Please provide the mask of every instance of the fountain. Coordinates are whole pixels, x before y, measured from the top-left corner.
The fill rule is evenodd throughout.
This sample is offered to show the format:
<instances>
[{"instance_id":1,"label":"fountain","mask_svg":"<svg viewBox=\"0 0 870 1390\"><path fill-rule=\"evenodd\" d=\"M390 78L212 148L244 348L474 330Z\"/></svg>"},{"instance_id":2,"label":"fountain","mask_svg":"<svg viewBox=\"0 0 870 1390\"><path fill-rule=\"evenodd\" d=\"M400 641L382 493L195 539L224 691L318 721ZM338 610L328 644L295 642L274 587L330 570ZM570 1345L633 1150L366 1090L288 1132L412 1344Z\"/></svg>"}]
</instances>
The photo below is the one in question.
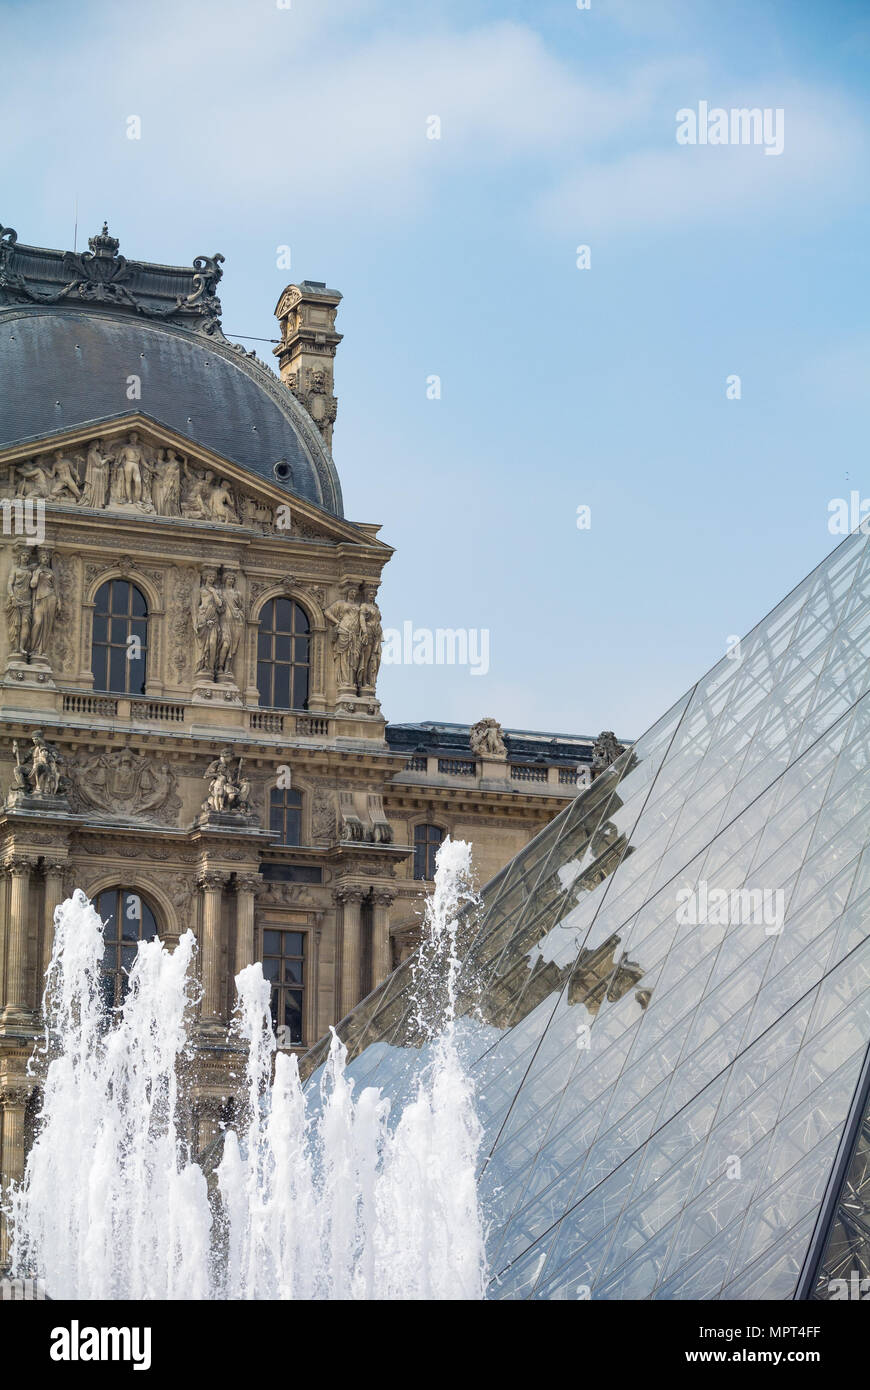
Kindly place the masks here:
<instances>
[{"instance_id":1,"label":"fountain","mask_svg":"<svg viewBox=\"0 0 870 1390\"><path fill-rule=\"evenodd\" d=\"M482 1299L486 1281L483 1228L477 1199L476 1172L482 1135L455 1034L457 913L471 900L470 844L446 840L439 850L434 894L426 903L423 938L412 991L421 1036L425 1041L410 1097L398 1112L376 1087L356 1091L346 1069L346 1050L333 1031L329 1055L319 1077L303 1090L295 1056L277 1051L269 1009L270 987L257 963L238 974L235 1032L247 1049L241 1125L226 1130L212 1193L185 1137L178 1074L196 1062L191 1037L197 997L194 935L188 930L171 954L159 940L141 942L122 1007L109 1017L99 994L103 926L80 890L57 911L53 956L46 979L43 1108L23 1178L4 1198L12 1233L13 1272L40 1278L51 1297L81 1299Z\"/></svg>"}]
</instances>

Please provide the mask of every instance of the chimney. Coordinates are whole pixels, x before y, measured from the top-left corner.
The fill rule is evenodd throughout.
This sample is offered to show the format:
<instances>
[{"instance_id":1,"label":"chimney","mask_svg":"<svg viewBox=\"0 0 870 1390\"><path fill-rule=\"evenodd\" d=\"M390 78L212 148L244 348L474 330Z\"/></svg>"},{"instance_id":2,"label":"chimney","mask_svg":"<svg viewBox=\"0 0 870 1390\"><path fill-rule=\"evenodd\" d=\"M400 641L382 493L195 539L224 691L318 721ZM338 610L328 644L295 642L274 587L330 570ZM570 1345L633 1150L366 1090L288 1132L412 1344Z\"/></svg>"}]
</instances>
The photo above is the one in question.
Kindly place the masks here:
<instances>
[{"instance_id":1,"label":"chimney","mask_svg":"<svg viewBox=\"0 0 870 1390\"><path fill-rule=\"evenodd\" d=\"M284 290L275 309L281 332L280 344L272 350L278 359L280 376L307 411L331 450L333 426L337 411L337 400L334 394L334 356L342 335L335 331L335 319L342 295L322 282L305 280Z\"/></svg>"}]
</instances>

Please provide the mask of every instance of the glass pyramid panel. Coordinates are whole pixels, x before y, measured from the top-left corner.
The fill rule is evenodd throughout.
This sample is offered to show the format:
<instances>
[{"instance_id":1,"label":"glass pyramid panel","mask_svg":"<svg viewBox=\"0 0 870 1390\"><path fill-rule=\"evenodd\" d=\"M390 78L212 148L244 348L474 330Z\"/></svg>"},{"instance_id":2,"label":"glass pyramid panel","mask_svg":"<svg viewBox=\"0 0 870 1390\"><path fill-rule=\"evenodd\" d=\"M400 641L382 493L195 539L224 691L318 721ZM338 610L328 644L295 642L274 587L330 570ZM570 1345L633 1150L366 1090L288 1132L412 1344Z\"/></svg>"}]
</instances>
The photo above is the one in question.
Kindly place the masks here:
<instances>
[{"instance_id":1,"label":"glass pyramid panel","mask_svg":"<svg viewBox=\"0 0 870 1390\"><path fill-rule=\"evenodd\" d=\"M815 1297L849 1263L870 1280L870 1108L856 1134L848 1127L870 1039L870 541L853 534L651 729L484 888L482 909L463 921L459 1037L476 1085L486 1140L479 1185L488 1225L493 1299L783 1299L811 1286ZM408 962L341 1024L352 1076L403 1099L427 1052L408 1005ZM308 1056L309 1072L324 1059L323 1043ZM811 1264L820 1270L814 1286L806 1283Z\"/></svg>"}]
</instances>

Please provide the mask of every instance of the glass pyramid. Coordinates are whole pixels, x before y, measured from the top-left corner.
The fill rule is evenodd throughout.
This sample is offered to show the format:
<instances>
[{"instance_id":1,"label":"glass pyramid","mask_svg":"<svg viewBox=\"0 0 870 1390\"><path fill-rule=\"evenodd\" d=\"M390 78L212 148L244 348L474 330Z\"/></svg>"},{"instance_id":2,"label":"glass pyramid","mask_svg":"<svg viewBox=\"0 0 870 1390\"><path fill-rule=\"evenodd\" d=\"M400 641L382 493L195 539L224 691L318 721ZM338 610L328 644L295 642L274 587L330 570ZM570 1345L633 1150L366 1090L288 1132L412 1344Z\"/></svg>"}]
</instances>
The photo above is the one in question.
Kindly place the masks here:
<instances>
[{"instance_id":1,"label":"glass pyramid","mask_svg":"<svg viewBox=\"0 0 870 1390\"><path fill-rule=\"evenodd\" d=\"M870 539L854 533L651 729L484 888L482 911L464 923L461 1013L462 1045L477 1086L486 1142L479 1187L489 1224L490 1296L511 1299L780 1299L830 1296L831 1279L870 1274L870 1136L864 1068L870 1025ZM408 1003L408 962L342 1023L353 1076L401 1099L425 1050ZM323 1043L309 1055L309 1069L322 1061Z\"/></svg>"}]
</instances>

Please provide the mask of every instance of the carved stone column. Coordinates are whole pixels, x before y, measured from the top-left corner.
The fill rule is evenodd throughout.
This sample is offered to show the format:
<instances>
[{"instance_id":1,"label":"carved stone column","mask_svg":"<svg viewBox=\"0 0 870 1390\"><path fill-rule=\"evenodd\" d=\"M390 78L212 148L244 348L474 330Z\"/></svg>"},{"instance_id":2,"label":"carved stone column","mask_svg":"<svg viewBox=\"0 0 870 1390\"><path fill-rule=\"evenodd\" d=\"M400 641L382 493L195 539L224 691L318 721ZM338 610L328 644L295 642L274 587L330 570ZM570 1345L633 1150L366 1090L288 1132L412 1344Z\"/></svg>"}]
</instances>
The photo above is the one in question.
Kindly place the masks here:
<instances>
[{"instance_id":1,"label":"carved stone column","mask_svg":"<svg viewBox=\"0 0 870 1390\"><path fill-rule=\"evenodd\" d=\"M6 862L5 869L10 877L7 914L7 962L5 1007L2 1016L3 1023L29 1023L33 1017L27 1001L27 972L30 923L30 900L31 876L37 860L29 856L15 855Z\"/></svg>"},{"instance_id":2,"label":"carved stone column","mask_svg":"<svg viewBox=\"0 0 870 1390\"><path fill-rule=\"evenodd\" d=\"M360 886L351 885L337 888L334 893L334 900L342 911L340 1002L339 1017L343 1018L359 1003L362 949L361 932L361 905L367 890Z\"/></svg>"},{"instance_id":3,"label":"carved stone column","mask_svg":"<svg viewBox=\"0 0 870 1390\"><path fill-rule=\"evenodd\" d=\"M390 932L390 908L396 897L395 891L388 889L376 888L373 893L372 935L372 983L374 987L382 983L392 971Z\"/></svg>"},{"instance_id":4,"label":"carved stone column","mask_svg":"<svg viewBox=\"0 0 870 1390\"><path fill-rule=\"evenodd\" d=\"M0 1093L0 1153L2 1157L0 1176L4 1189L10 1182L19 1180L23 1176L25 1164L25 1126L28 1091L22 1087L13 1086ZM0 1216L0 1270L4 1265L8 1255L8 1242L9 1236L6 1219Z\"/></svg>"},{"instance_id":5,"label":"carved stone column","mask_svg":"<svg viewBox=\"0 0 870 1390\"><path fill-rule=\"evenodd\" d=\"M64 901L65 895L64 887L65 867L59 864L47 864L45 869L44 915L43 920L43 948L42 969L38 992L40 997L44 988L45 976L50 963L54 936L54 914L57 907Z\"/></svg>"},{"instance_id":6,"label":"carved stone column","mask_svg":"<svg viewBox=\"0 0 870 1390\"><path fill-rule=\"evenodd\" d=\"M250 873L238 875L236 879L237 900L235 974L254 962L254 920L255 900L263 882L261 875Z\"/></svg>"},{"instance_id":7,"label":"carved stone column","mask_svg":"<svg viewBox=\"0 0 870 1390\"><path fill-rule=\"evenodd\" d=\"M226 874L210 870L200 873L198 884L203 894L200 949L201 959L201 976L203 989L200 1018L200 1027L209 1032L219 1031L223 1024L221 1009L221 942L223 889L227 880Z\"/></svg>"}]
</instances>

